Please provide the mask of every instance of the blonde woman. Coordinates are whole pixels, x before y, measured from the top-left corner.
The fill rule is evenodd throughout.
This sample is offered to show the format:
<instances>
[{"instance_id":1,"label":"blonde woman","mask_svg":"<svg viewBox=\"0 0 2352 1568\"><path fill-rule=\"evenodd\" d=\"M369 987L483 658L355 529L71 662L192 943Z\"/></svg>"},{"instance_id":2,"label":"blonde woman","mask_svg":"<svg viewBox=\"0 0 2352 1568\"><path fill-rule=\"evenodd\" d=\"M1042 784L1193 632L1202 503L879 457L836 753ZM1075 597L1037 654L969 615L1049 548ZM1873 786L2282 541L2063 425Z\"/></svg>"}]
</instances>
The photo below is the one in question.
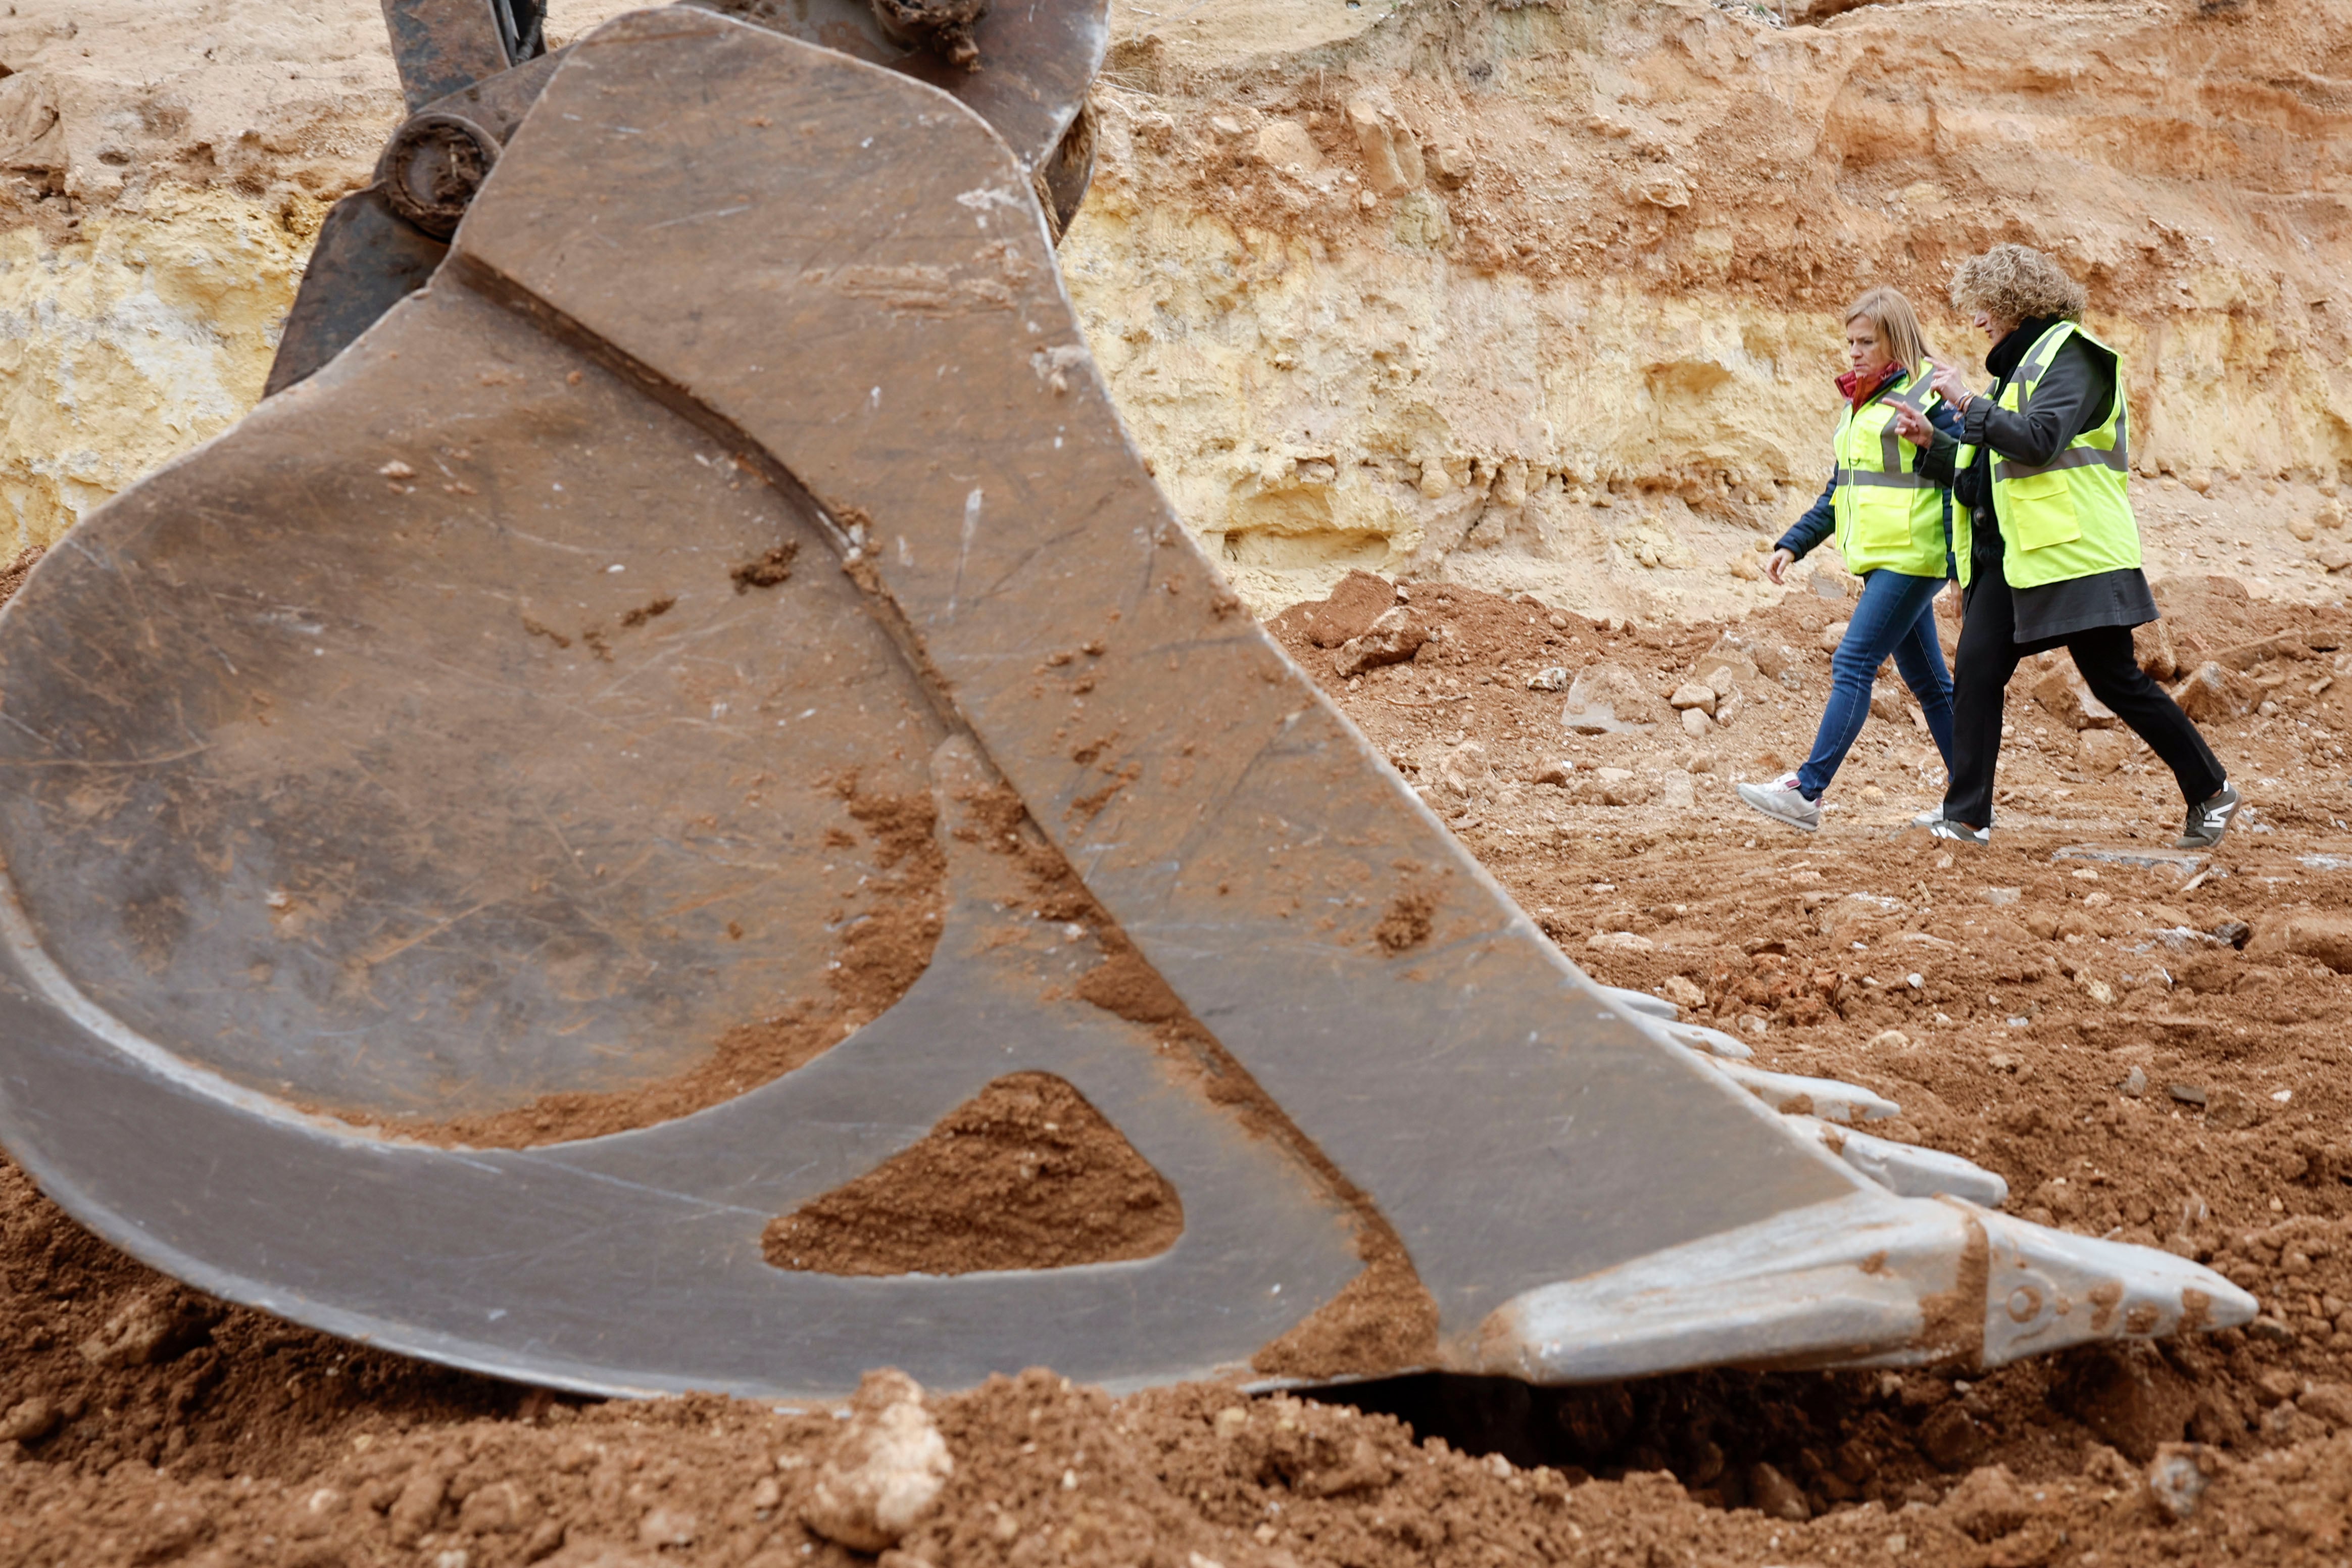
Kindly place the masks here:
<instances>
[{"instance_id":1,"label":"blonde woman","mask_svg":"<svg viewBox=\"0 0 2352 1568\"><path fill-rule=\"evenodd\" d=\"M1845 324L1850 370L1836 382L1847 403L1834 436L1835 461L1828 485L1812 507L1784 534L1766 565L1773 583L1784 583L1787 568L1834 532L1847 568L1864 578L1864 590L1832 659L1832 686L1811 755L1800 769L1767 784L1739 784L1739 797L1769 817L1809 833L1821 826L1821 799L1866 720L1876 671L1890 654L1921 706L1927 725L1949 768L1952 752L1952 685L1936 634L1931 603L1951 572L1948 497L1943 484L1918 470L1918 453L1895 438L1898 412L1957 432L1958 421L1928 385L1929 363L1915 311L1900 291L1882 287L1866 290L1848 310Z\"/></svg>"},{"instance_id":2,"label":"blonde woman","mask_svg":"<svg viewBox=\"0 0 2352 1568\"><path fill-rule=\"evenodd\" d=\"M1990 392L1972 393L1957 369L1937 364L1931 384L1961 416L1958 437L1898 410L1899 434L1920 449L1920 470L1953 485L1956 549L1964 595L1950 785L1939 817L1926 819L1937 837L1980 845L1988 842L2005 688L2022 658L2063 645L2093 693L2134 730L2172 770L2188 806L2179 848L2209 848L2220 843L2241 803L2209 745L2179 706L2137 667L2131 629L2159 616L2141 565L2140 538L2127 499L2127 425L2119 355L2081 327L2085 290L2042 252L2009 243L1961 262L1953 278L1951 300L1989 339Z\"/></svg>"}]
</instances>

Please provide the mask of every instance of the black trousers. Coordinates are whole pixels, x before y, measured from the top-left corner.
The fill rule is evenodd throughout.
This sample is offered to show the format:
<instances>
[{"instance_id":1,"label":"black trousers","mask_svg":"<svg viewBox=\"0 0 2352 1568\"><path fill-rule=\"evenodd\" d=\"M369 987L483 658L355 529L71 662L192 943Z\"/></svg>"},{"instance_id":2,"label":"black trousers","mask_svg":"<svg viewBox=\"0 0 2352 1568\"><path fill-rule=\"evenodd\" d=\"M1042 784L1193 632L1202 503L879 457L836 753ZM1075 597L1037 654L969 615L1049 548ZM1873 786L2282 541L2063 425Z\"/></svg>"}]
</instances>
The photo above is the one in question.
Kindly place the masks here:
<instances>
[{"instance_id":1,"label":"black trousers","mask_svg":"<svg viewBox=\"0 0 2352 1568\"><path fill-rule=\"evenodd\" d=\"M2015 616L2011 590L1998 570L1978 573L1967 590L1954 669L1954 758L1945 816L1980 828L1990 820L2006 687L2023 658L2064 645L2093 694L2142 738L2172 772L2187 803L2206 801L2225 784L2225 773L2192 721L2136 663L2130 627L2092 627L2053 641L2021 645L2013 641Z\"/></svg>"}]
</instances>

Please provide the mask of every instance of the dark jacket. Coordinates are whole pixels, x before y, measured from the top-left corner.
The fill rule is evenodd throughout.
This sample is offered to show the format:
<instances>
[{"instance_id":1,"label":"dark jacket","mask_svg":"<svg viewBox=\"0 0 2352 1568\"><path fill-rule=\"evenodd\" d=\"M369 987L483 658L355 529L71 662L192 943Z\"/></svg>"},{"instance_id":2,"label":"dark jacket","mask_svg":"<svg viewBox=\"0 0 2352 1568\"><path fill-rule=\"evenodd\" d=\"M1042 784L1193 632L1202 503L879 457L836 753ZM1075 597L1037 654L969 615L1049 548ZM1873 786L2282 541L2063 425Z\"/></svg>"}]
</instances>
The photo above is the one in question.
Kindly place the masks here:
<instances>
[{"instance_id":1,"label":"dark jacket","mask_svg":"<svg viewBox=\"0 0 2352 1568\"><path fill-rule=\"evenodd\" d=\"M1776 542L1775 548L1788 550L1795 559L1801 559L1835 531L1836 468L1833 463L1831 478L1817 500ZM1928 409L1929 421L1947 436L1957 436L1961 424L1950 405L1938 400ZM1948 575L1957 576L1956 565L1950 562L1952 534L1949 494L1945 497L1945 530ZM1909 384L1907 379L1898 377L1864 402L1876 402L1885 392L1898 390ZM1951 463L1948 457L1941 478L1931 475L1939 485L1949 486ZM1927 453L1922 451L1920 462L1925 472Z\"/></svg>"},{"instance_id":2,"label":"dark jacket","mask_svg":"<svg viewBox=\"0 0 2352 1568\"><path fill-rule=\"evenodd\" d=\"M2116 393L2115 359L2076 336L2068 339L2044 371L2025 410L2011 413L1995 405L2023 355L2056 321L2039 318L2022 323L1988 355L1988 367L1996 377L1990 392L1973 399L1955 435L1942 430L1920 457L1920 472L1950 487L1953 499L1972 511L1972 586L2002 576L2003 541L1995 521L1990 479L1994 454L2032 466L2047 465L2080 435L2106 422ZM2105 626L2137 626L2159 615L2142 571L2125 569L2015 591L2015 640L2021 644L2053 644L2073 632ZM1955 472L1958 447L1963 442L1978 449L1969 470Z\"/></svg>"}]
</instances>

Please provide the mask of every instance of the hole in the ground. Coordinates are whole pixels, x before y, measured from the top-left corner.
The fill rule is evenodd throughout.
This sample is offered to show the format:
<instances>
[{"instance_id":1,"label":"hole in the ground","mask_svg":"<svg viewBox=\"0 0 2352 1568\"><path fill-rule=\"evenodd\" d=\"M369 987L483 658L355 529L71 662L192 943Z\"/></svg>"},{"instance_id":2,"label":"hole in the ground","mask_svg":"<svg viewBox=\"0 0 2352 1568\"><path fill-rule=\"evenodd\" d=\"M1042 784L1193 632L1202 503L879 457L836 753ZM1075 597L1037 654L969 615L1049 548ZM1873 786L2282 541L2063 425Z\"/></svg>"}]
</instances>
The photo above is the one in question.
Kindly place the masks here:
<instances>
[{"instance_id":1,"label":"hole in the ground","mask_svg":"<svg viewBox=\"0 0 2352 1568\"><path fill-rule=\"evenodd\" d=\"M1937 1410L1959 1410L1952 1383L1934 1373L1757 1373L1719 1370L1574 1388L1538 1388L1509 1379L1426 1373L1298 1392L1304 1397L1398 1417L1423 1440L1435 1438L1472 1455L1498 1454L1518 1468L1543 1466L1605 1479L1642 1471L1670 1471L1699 1501L1798 1518L1874 1499L1896 1508L1912 1498L1940 1495L1944 1469L1921 1448ZM1945 1459L1964 1461L1973 1456L1947 1452Z\"/></svg>"}]
</instances>

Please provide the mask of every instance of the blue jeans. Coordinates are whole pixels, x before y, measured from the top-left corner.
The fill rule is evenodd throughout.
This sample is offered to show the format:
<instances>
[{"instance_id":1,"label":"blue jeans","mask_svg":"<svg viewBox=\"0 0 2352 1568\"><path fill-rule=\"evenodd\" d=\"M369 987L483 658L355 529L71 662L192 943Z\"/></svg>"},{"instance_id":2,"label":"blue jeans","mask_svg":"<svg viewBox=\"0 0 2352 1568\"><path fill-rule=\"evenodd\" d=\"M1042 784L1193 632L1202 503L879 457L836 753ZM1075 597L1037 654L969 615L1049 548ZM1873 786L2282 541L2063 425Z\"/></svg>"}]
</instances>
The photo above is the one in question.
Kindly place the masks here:
<instances>
[{"instance_id":1,"label":"blue jeans","mask_svg":"<svg viewBox=\"0 0 2352 1568\"><path fill-rule=\"evenodd\" d=\"M1818 799L1831 783L1867 718L1876 671L1891 652L1902 677L1919 701L1927 726L1949 770L1953 754L1952 680L1942 657L1935 628L1932 603L1944 579L1912 576L1880 568L1865 575L1864 589L1843 640L1832 658L1832 687L1812 752L1798 773L1798 789L1807 799Z\"/></svg>"}]
</instances>

